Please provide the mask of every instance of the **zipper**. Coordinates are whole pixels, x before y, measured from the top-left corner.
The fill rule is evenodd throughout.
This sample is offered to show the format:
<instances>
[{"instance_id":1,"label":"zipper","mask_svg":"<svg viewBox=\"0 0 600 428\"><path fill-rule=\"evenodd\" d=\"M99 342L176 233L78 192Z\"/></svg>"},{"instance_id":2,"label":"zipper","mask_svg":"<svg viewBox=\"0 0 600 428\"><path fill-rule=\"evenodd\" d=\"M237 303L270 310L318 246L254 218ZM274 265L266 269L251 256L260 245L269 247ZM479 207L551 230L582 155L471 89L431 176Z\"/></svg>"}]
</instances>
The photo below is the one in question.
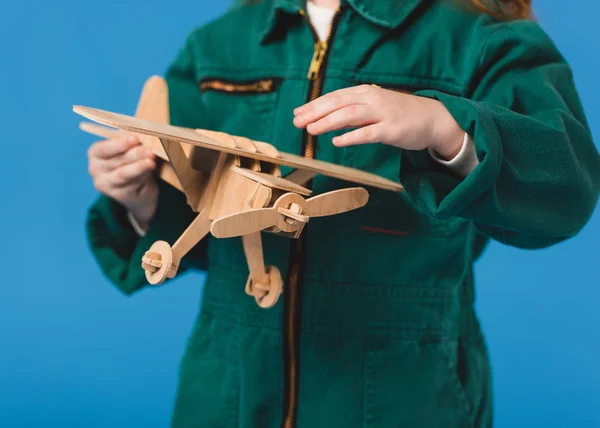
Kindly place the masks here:
<instances>
[{"instance_id":1,"label":"zipper","mask_svg":"<svg viewBox=\"0 0 600 428\"><path fill-rule=\"evenodd\" d=\"M218 79L207 79L200 82L199 86L202 91L211 90L220 92L235 93L239 92L242 93L266 93L274 91L279 79L270 78L268 79L264 79L248 82L235 82Z\"/></svg>"},{"instance_id":2,"label":"zipper","mask_svg":"<svg viewBox=\"0 0 600 428\"><path fill-rule=\"evenodd\" d=\"M298 367L301 303L301 288L303 281L302 275L304 268L304 253L306 238L306 233L302 233L300 237L292 242L290 257L290 270L287 292L284 297L284 342L285 394L283 428L294 428L296 419L298 401L299 373L299 365ZM306 21L315 39L314 50L307 77L310 82L307 103L315 99L321 94L326 65L329 54L329 47L334 36L340 16L340 10L338 9L333 19L327 39L323 42L319 38L304 10L300 10L300 14ZM305 131L303 133L302 153L304 157L313 159L315 156L316 138ZM311 181L305 187L311 188Z\"/></svg>"},{"instance_id":3,"label":"zipper","mask_svg":"<svg viewBox=\"0 0 600 428\"><path fill-rule=\"evenodd\" d=\"M319 76L323 61L326 53L328 49L328 45L327 41L320 41L320 40L315 43L314 48L314 54L310 64L309 71L307 76L308 80L313 81Z\"/></svg>"},{"instance_id":4,"label":"zipper","mask_svg":"<svg viewBox=\"0 0 600 428\"><path fill-rule=\"evenodd\" d=\"M306 79L310 80L309 93L307 103L319 97L321 93L325 68L329 53L329 47L336 30L340 15L339 8L333 18L328 36L325 41L320 41L317 33L303 9L300 12L301 16L304 18L312 32L315 40L314 48L314 52ZM304 131L305 140L303 149L304 151L304 156L308 158L314 158L314 153L316 142L316 138Z\"/></svg>"}]
</instances>

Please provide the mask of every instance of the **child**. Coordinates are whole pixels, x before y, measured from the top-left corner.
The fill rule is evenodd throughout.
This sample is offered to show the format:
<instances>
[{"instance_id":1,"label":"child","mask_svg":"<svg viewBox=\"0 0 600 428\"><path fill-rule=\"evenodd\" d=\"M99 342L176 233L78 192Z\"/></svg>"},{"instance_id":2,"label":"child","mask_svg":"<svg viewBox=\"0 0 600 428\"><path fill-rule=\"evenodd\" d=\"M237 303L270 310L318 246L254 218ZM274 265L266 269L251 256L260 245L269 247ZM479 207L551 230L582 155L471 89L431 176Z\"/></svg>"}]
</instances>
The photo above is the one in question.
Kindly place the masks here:
<instances>
[{"instance_id":1,"label":"child","mask_svg":"<svg viewBox=\"0 0 600 428\"><path fill-rule=\"evenodd\" d=\"M402 182L407 192L399 194L371 189L369 205L351 213L311 221L298 241L263 234L266 263L278 266L285 278L284 296L273 309L261 309L242 291L248 274L241 239L204 239L186 258L183 268L208 271L201 312L183 357L173 427L445 427L491 427L493 418L491 377L486 347L474 309L473 265L490 238L518 248L536 249L556 244L577 234L590 218L600 191L600 162L567 63L538 24L530 18L530 1L374 0L264 0L242 6L193 32L166 76L170 92L171 117L173 125L217 130L273 143L278 149L366 170ZM139 261L152 242L160 239L172 243L194 218L182 195L154 179L154 160L135 139L97 142L90 150L90 170L101 196L89 212L88 232L91 246L104 272L124 293L132 293L147 285ZM321 176L308 183L317 194L347 184Z\"/></svg>"}]
</instances>

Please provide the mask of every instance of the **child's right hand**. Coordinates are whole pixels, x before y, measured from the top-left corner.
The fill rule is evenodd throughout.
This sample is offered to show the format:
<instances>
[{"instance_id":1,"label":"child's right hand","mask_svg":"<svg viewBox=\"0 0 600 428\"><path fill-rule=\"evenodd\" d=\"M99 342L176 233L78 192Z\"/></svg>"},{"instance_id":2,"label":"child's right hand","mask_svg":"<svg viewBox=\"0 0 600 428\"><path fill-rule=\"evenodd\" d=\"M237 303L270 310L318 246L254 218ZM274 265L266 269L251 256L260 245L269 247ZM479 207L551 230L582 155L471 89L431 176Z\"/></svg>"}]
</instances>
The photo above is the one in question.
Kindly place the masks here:
<instances>
[{"instance_id":1,"label":"child's right hand","mask_svg":"<svg viewBox=\"0 0 600 428\"><path fill-rule=\"evenodd\" d=\"M100 192L122 204L133 216L142 228L146 228L154 216L158 200L158 187L153 173L156 167L156 161L153 153L141 144L138 138L134 136L127 136L122 138L96 142L88 149L88 169L94 183L95 188Z\"/></svg>"}]
</instances>

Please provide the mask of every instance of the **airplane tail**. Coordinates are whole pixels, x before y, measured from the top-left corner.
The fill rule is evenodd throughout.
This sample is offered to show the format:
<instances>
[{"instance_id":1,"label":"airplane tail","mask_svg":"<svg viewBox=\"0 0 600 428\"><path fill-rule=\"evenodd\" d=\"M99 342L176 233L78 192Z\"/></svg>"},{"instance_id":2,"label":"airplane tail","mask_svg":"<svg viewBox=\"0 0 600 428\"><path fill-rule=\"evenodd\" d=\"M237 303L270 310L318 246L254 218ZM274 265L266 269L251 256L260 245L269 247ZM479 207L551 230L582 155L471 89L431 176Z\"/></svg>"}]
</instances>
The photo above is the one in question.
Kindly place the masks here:
<instances>
[{"instance_id":1,"label":"airplane tail","mask_svg":"<svg viewBox=\"0 0 600 428\"><path fill-rule=\"evenodd\" d=\"M165 79L159 76L152 76L146 82L143 88L137 107L135 115L138 118L158 123L166 124L170 124L169 98L168 87ZM150 148L156 153L164 153L163 147L158 138L149 135L139 134L138 136L143 144Z\"/></svg>"}]
</instances>

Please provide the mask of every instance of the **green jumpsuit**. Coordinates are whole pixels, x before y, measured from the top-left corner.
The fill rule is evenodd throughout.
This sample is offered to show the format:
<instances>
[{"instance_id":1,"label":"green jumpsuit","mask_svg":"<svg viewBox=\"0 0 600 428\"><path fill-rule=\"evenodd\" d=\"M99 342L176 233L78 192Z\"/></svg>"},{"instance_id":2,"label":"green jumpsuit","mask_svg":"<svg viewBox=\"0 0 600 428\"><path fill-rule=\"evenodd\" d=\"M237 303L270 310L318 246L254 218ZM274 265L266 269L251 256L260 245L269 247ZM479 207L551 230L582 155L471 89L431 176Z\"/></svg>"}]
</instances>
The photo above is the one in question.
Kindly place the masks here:
<instances>
[{"instance_id":1,"label":"green jumpsuit","mask_svg":"<svg viewBox=\"0 0 600 428\"><path fill-rule=\"evenodd\" d=\"M368 206L346 214L310 220L299 241L264 233L265 263L277 266L285 279L285 293L274 308L262 309L243 291L248 274L241 238L204 240L183 260L181 270L206 270L207 280L199 314L181 363L179 385L172 423L174 428L237 427L365 428L386 427L491 427L493 418L491 374L486 347L474 309L473 265L490 239L524 249L544 248L572 237L586 224L596 205L600 188L600 160L573 81L571 69L544 31L533 21L503 21L467 10L451 0L345 0L335 18L323 63L311 80L306 77L315 50L315 36L302 12L305 0L263 0L233 10L193 32L166 74L170 92L171 121L175 125L216 130L272 143L280 150L303 155L309 143L316 158L372 172L402 183L407 191L401 194L371 188ZM380 144L337 148L330 143L335 131L313 139L293 126L293 109L321 94L364 83L440 100L474 141L479 164L466 178L458 177L424 151L406 151ZM161 181L158 211L146 235L140 239L128 222L123 207L101 195L88 212L87 231L91 249L105 275L123 292L130 295L147 285L139 260L156 239L173 243L194 217L183 195ZM319 176L310 184L316 194L354 184Z\"/></svg>"}]
</instances>

